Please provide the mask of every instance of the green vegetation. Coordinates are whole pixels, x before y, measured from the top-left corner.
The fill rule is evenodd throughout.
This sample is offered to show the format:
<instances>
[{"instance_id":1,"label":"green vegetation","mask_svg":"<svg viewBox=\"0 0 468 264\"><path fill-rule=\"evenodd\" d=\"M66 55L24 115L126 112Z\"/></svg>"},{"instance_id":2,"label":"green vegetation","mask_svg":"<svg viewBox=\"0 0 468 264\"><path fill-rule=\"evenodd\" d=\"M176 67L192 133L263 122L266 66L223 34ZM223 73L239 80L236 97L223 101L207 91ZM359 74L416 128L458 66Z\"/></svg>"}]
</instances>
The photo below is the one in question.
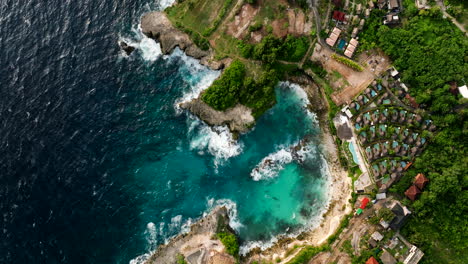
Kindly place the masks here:
<instances>
[{"instance_id":1,"label":"green vegetation","mask_svg":"<svg viewBox=\"0 0 468 264\"><path fill-rule=\"evenodd\" d=\"M243 81L245 76L245 66L241 62L236 60L223 72L222 76L213 82L213 83L202 96L202 100L215 109L222 111L234 106L238 101L240 91L243 85Z\"/></svg>"},{"instance_id":2,"label":"green vegetation","mask_svg":"<svg viewBox=\"0 0 468 264\"><path fill-rule=\"evenodd\" d=\"M334 54L332 54L331 57L335 60L359 72L361 72L363 71L363 67L354 61L338 55Z\"/></svg>"},{"instance_id":3,"label":"green vegetation","mask_svg":"<svg viewBox=\"0 0 468 264\"><path fill-rule=\"evenodd\" d=\"M274 87L278 81L277 75L274 70L264 71L255 82L254 78L246 75L246 68L243 63L236 59L227 69L226 68L220 78L214 81L213 83L202 96L202 100L212 107L217 110L223 111L240 103L253 109L253 113L254 117L258 117L275 103Z\"/></svg>"},{"instance_id":4,"label":"green vegetation","mask_svg":"<svg viewBox=\"0 0 468 264\"><path fill-rule=\"evenodd\" d=\"M468 263L468 254L465 250L468 246L468 221L466 217L468 213L468 181L466 175L468 168L468 157L466 156L468 124L466 107L461 106L467 100L449 93L449 82L455 82L461 86L468 78L468 61L467 57L468 39L449 20L443 19L436 7L426 11L419 11L410 5L405 12L408 17L402 28L391 28L377 24L379 14L374 12L370 22L361 35L361 43L364 48L379 47L393 59L397 68L402 74L402 81L410 85L410 94L425 108L431 112L431 117L438 129L427 148L401 180L392 187L391 191L402 195L412 182L414 176L418 173L423 173L429 178L430 182L419 199L411 204L414 217L404 226L402 233L413 243L421 247L426 255L423 259L425 263Z\"/></svg>"},{"instance_id":5,"label":"green vegetation","mask_svg":"<svg viewBox=\"0 0 468 264\"><path fill-rule=\"evenodd\" d=\"M185 262L185 258L182 254L178 254L177 256L177 260L176 263L179 264L187 264L186 260Z\"/></svg>"},{"instance_id":6,"label":"green vegetation","mask_svg":"<svg viewBox=\"0 0 468 264\"><path fill-rule=\"evenodd\" d=\"M237 239L237 238L234 234L227 232L220 232L222 233L217 233L217 238L222 242L226 249L227 253L235 257L236 258L238 258L239 252L239 245Z\"/></svg>"},{"instance_id":7,"label":"green vegetation","mask_svg":"<svg viewBox=\"0 0 468 264\"><path fill-rule=\"evenodd\" d=\"M203 32L203 36L206 37L210 36L217 28L228 11L234 1L232 0L225 0L224 4L220 11L218 16L213 22L211 26L211 27L206 28Z\"/></svg>"},{"instance_id":8,"label":"green vegetation","mask_svg":"<svg viewBox=\"0 0 468 264\"><path fill-rule=\"evenodd\" d=\"M329 249L329 247L327 246L316 247L310 246L305 246L294 258L290 260L287 264L304 264L308 263L310 259L316 255L321 252Z\"/></svg>"},{"instance_id":9,"label":"green vegetation","mask_svg":"<svg viewBox=\"0 0 468 264\"><path fill-rule=\"evenodd\" d=\"M309 44L308 38L304 37L296 38L289 35L283 40L270 35L262 39L261 43L255 44L256 45L243 42L240 42L238 46L241 52L242 56L249 59L260 60L268 65L273 64L276 60L280 60L294 62L298 62L306 55Z\"/></svg>"}]
</instances>

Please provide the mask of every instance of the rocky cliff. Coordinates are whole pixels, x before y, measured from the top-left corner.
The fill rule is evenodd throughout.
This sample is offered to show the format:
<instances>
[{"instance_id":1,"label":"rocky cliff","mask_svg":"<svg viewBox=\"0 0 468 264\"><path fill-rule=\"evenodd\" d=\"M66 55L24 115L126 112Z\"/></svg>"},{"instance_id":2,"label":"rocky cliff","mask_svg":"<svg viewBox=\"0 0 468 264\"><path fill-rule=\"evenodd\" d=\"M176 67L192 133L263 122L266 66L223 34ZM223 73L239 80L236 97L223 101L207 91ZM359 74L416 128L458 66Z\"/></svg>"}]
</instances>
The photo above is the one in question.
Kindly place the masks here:
<instances>
[{"instance_id":1,"label":"rocky cliff","mask_svg":"<svg viewBox=\"0 0 468 264\"><path fill-rule=\"evenodd\" d=\"M195 45L187 34L174 27L165 13L156 11L155 12L151 12L144 15L141 21L141 28L143 33L147 36L154 39L160 43L162 52L165 54L170 54L177 46L189 56L199 59L202 64L207 66L214 70L218 70L224 67L224 62L219 62L214 60L211 52L202 50Z\"/></svg>"},{"instance_id":2,"label":"rocky cliff","mask_svg":"<svg viewBox=\"0 0 468 264\"><path fill-rule=\"evenodd\" d=\"M145 264L173 264L177 263L178 258L184 258L187 263L194 264L216 263L235 264L235 259L227 254L224 246L219 240L214 237L216 233L221 232L232 231L229 226L229 217L226 207L217 207L209 214L191 226L190 232L185 234L181 234L171 240L168 244L160 246L154 254L147 260Z\"/></svg>"}]
</instances>

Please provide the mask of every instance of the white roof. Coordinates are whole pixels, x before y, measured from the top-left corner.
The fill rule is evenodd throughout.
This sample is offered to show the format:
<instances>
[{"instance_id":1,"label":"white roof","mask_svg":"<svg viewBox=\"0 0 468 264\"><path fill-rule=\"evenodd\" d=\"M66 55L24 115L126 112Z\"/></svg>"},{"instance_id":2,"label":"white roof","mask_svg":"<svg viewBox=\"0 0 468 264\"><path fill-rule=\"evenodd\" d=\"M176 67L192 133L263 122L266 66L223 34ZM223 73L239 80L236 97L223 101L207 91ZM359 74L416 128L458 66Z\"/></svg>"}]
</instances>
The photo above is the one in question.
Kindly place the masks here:
<instances>
[{"instance_id":1,"label":"white roof","mask_svg":"<svg viewBox=\"0 0 468 264\"><path fill-rule=\"evenodd\" d=\"M467 85L463 85L463 86L458 87L458 89L460 93L464 98L468 98L468 89Z\"/></svg>"},{"instance_id":2,"label":"white roof","mask_svg":"<svg viewBox=\"0 0 468 264\"><path fill-rule=\"evenodd\" d=\"M347 110L346 108L345 113L348 117L348 118L352 118L353 115L352 114L348 108Z\"/></svg>"},{"instance_id":3,"label":"white roof","mask_svg":"<svg viewBox=\"0 0 468 264\"><path fill-rule=\"evenodd\" d=\"M386 197L386 193L380 193L376 195L376 199L379 200L385 199Z\"/></svg>"},{"instance_id":4,"label":"white roof","mask_svg":"<svg viewBox=\"0 0 468 264\"><path fill-rule=\"evenodd\" d=\"M377 231L375 231L371 236L374 240L379 241L383 239L383 235L381 234Z\"/></svg>"}]
</instances>

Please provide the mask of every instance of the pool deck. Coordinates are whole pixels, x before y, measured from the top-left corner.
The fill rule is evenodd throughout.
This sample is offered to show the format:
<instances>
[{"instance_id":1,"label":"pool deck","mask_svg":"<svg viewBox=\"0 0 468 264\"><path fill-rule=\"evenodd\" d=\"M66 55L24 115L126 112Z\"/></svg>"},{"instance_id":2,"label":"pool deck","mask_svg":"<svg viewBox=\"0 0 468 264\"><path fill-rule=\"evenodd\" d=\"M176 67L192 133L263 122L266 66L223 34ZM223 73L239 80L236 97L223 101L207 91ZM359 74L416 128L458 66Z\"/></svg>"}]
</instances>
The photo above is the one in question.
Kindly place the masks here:
<instances>
[{"instance_id":1,"label":"pool deck","mask_svg":"<svg viewBox=\"0 0 468 264\"><path fill-rule=\"evenodd\" d=\"M371 177L369 175L368 169L368 165L366 160L364 157L364 151L359 144L354 130L352 131L353 135L352 138L347 141L351 144L353 144L355 149L359 167L362 172L362 173L359 177L355 182L354 186L355 190L363 190L367 187L373 184ZM349 118L345 117L346 122L350 128L351 127L352 127L351 119L350 121Z\"/></svg>"}]
</instances>

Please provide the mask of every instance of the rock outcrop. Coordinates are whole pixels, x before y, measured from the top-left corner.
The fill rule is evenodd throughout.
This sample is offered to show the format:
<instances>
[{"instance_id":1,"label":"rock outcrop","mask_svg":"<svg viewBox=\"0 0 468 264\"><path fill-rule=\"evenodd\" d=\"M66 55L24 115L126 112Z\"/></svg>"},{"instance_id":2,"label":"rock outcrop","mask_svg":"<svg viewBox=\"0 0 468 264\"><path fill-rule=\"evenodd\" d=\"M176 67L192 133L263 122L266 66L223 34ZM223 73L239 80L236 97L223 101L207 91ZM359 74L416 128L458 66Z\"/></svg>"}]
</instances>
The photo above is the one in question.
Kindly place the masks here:
<instances>
[{"instance_id":1,"label":"rock outcrop","mask_svg":"<svg viewBox=\"0 0 468 264\"><path fill-rule=\"evenodd\" d=\"M209 106L205 103L199 98L183 103L180 106L183 108L188 110L197 116L209 125L216 126L227 125L232 133L244 133L248 131L253 125L255 121L254 117L252 116L251 109L243 105L238 104L234 107L230 108L225 111L218 111Z\"/></svg>"},{"instance_id":2,"label":"rock outcrop","mask_svg":"<svg viewBox=\"0 0 468 264\"><path fill-rule=\"evenodd\" d=\"M154 39L160 43L162 52L165 54L169 54L177 47L184 51L187 55L200 60L201 63L215 70L223 69L225 63L214 60L211 52L202 50L195 45L187 34L174 27L168 18L165 13L156 11L155 12L151 12L144 15L141 21L141 28L143 33L147 36Z\"/></svg>"},{"instance_id":3,"label":"rock outcrop","mask_svg":"<svg viewBox=\"0 0 468 264\"><path fill-rule=\"evenodd\" d=\"M125 42L120 40L119 45L123 51L127 54L127 56L131 54L135 49L135 47L129 45Z\"/></svg>"},{"instance_id":4,"label":"rock outcrop","mask_svg":"<svg viewBox=\"0 0 468 264\"><path fill-rule=\"evenodd\" d=\"M232 232L228 224L229 218L226 207L217 207L209 214L191 226L190 232L186 234L181 234L171 240L168 244L160 246L152 256L147 260L145 264L170 264L177 263L178 258L183 257L189 264L210 263L218 263L235 264L235 259L227 254L224 246L219 240L215 238L215 234L219 232Z\"/></svg>"}]
</instances>

